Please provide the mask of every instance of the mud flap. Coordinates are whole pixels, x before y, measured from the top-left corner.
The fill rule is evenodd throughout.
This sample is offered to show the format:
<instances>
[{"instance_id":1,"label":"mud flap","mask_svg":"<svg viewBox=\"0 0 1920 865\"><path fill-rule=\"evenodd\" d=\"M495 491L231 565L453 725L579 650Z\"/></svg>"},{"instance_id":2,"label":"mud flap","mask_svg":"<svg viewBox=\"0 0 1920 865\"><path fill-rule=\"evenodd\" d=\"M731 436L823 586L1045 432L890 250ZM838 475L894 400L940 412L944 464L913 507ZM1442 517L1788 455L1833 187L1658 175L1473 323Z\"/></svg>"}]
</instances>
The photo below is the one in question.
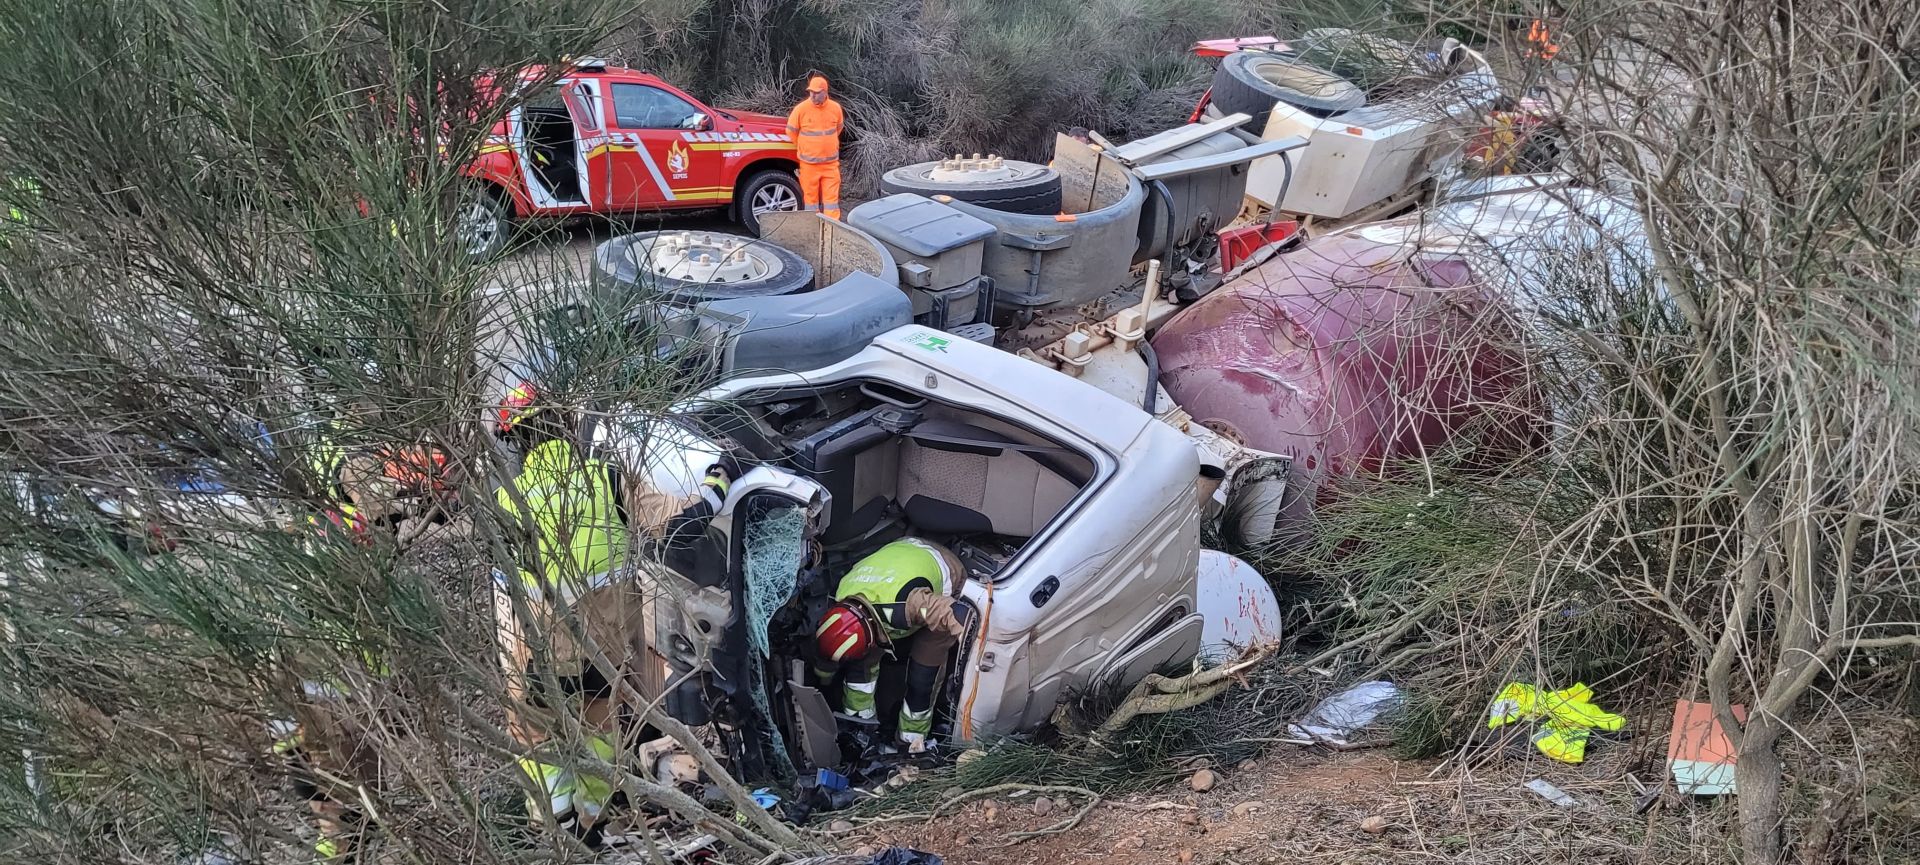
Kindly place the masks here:
<instances>
[{"instance_id":1,"label":"mud flap","mask_svg":"<svg viewBox=\"0 0 1920 865\"><path fill-rule=\"evenodd\" d=\"M841 221L831 220L815 212L794 211L768 213L761 216L761 239L793 252L813 266L816 286L827 287L855 272L877 278L896 288L900 287L898 269L892 255L882 243L868 234Z\"/></svg>"}]
</instances>

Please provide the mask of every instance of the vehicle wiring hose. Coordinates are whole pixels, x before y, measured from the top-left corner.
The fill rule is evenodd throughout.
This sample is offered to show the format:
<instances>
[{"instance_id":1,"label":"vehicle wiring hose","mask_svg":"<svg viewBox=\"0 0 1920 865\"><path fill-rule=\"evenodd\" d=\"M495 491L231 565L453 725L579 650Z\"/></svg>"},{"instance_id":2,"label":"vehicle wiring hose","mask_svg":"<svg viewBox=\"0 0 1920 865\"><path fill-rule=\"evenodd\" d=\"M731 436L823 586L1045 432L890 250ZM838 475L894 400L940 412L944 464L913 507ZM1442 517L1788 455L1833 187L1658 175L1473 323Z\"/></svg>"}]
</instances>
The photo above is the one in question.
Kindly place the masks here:
<instances>
[{"instance_id":1,"label":"vehicle wiring hose","mask_svg":"<svg viewBox=\"0 0 1920 865\"><path fill-rule=\"evenodd\" d=\"M1143 336L1137 344L1137 349L1146 364L1146 376L1145 389L1141 407L1148 415L1156 415L1158 384L1161 370L1157 354L1148 340Z\"/></svg>"},{"instance_id":2,"label":"vehicle wiring hose","mask_svg":"<svg viewBox=\"0 0 1920 865\"><path fill-rule=\"evenodd\" d=\"M961 738L965 741L973 741L972 724L972 710L982 685L980 677L976 676L974 685L961 708L959 722ZM994 600L994 579L983 580L986 588L986 597L977 638L977 647L982 648L988 634Z\"/></svg>"}]
</instances>

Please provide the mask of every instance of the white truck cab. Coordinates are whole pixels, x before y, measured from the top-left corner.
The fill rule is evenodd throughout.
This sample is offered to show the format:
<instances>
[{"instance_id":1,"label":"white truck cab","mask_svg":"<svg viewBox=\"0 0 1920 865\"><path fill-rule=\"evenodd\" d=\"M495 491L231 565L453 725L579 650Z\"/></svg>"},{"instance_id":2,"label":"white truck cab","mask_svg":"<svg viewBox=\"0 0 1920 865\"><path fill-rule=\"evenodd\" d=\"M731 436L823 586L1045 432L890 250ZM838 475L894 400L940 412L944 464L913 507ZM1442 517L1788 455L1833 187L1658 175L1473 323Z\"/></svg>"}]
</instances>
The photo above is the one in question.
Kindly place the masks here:
<instances>
[{"instance_id":1,"label":"white truck cab","mask_svg":"<svg viewBox=\"0 0 1920 865\"><path fill-rule=\"evenodd\" d=\"M1191 438L1091 385L1003 352L926 327L910 324L886 331L846 358L818 369L731 377L676 414L742 457L747 467L693 549L666 553L650 603L648 644L665 658L669 711L691 723L718 722L741 732L735 754L749 772L781 773L792 754L817 765L841 764L831 701L836 695L807 672L812 628L846 569L881 545L909 535L952 548L969 572L960 590L975 627L952 658L939 706L949 736L966 740L1044 725L1064 695L1103 686L1126 687L1148 673L1198 657L1209 632L1201 597L1201 458ZM1268 621L1277 624L1271 592L1258 583ZM1231 635L1244 641L1257 631L1236 620Z\"/></svg>"}]
</instances>

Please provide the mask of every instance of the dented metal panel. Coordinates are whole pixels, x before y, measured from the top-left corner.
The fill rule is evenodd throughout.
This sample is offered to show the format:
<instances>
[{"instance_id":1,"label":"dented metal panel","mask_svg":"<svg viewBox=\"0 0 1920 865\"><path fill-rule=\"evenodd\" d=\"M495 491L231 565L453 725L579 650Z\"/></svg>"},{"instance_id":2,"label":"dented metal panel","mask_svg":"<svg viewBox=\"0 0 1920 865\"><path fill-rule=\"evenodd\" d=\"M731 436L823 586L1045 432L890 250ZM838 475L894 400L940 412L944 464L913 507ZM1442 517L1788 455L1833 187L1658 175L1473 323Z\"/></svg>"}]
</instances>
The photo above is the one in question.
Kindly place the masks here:
<instances>
[{"instance_id":1,"label":"dented metal panel","mask_svg":"<svg viewBox=\"0 0 1920 865\"><path fill-rule=\"evenodd\" d=\"M1521 340L1508 317L1486 314L1493 297L1465 258L1342 234L1318 238L1292 253L1280 255L1203 299L1168 322L1152 340L1162 366L1162 385L1195 420L1255 449L1293 457L1293 493L1282 520L1302 516L1326 477L1381 469L1395 460L1429 455L1469 428L1480 431L1480 452L1514 454L1537 442L1540 410L1528 383Z\"/></svg>"}]
</instances>

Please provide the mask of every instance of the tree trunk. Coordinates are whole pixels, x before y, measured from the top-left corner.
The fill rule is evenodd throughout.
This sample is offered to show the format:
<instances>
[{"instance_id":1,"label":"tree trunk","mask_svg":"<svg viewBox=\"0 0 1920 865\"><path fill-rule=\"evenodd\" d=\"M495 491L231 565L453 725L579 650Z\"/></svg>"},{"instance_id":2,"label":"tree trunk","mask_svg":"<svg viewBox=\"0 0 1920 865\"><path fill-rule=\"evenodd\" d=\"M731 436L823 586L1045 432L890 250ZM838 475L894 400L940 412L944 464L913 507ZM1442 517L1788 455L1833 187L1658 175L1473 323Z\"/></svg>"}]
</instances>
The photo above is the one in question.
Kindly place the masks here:
<instances>
[{"instance_id":1,"label":"tree trunk","mask_svg":"<svg viewBox=\"0 0 1920 865\"><path fill-rule=\"evenodd\" d=\"M1757 711L1747 724L1742 734L1734 773L1740 840L1745 855L1744 861L1750 865L1775 865L1782 861L1780 823L1783 770L1781 761L1775 749L1784 721Z\"/></svg>"}]
</instances>

